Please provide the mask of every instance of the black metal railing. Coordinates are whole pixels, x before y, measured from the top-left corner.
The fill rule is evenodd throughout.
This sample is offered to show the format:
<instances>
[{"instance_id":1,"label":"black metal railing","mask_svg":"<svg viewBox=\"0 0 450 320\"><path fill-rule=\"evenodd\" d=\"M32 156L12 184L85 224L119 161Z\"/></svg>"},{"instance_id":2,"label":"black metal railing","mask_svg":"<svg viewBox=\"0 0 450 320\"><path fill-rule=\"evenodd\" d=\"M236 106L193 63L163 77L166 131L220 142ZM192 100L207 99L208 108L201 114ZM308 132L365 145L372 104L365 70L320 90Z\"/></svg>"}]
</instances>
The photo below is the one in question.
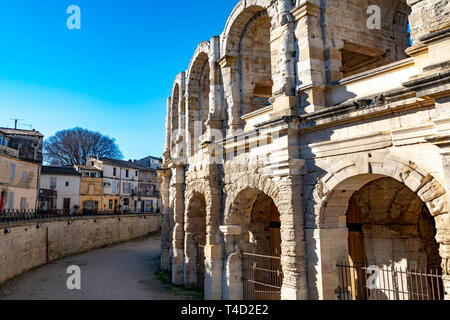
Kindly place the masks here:
<instances>
[{"instance_id":1,"label":"black metal railing","mask_svg":"<svg viewBox=\"0 0 450 320\"><path fill-rule=\"evenodd\" d=\"M281 300L281 289L283 281L283 274L281 264L281 258L276 256L272 256L247 253L243 253L244 300Z\"/></svg>"},{"instance_id":2,"label":"black metal railing","mask_svg":"<svg viewBox=\"0 0 450 320\"><path fill-rule=\"evenodd\" d=\"M0 213L0 224L12 223L16 222L37 220L59 218L73 218L82 217L105 216L111 216L140 215L146 216L157 215L161 214L159 210L155 210L151 212L144 212L146 213L132 211L126 212L118 210L109 210L103 211L89 210L85 210L82 209L78 210L5 210Z\"/></svg>"},{"instance_id":3,"label":"black metal railing","mask_svg":"<svg viewBox=\"0 0 450 320\"><path fill-rule=\"evenodd\" d=\"M339 286L336 291L336 296L338 300L444 300L445 293L443 283L442 275L439 269L409 268L403 268L395 266L385 266L381 267L358 264L351 264L344 262L337 265L339 280Z\"/></svg>"}]
</instances>

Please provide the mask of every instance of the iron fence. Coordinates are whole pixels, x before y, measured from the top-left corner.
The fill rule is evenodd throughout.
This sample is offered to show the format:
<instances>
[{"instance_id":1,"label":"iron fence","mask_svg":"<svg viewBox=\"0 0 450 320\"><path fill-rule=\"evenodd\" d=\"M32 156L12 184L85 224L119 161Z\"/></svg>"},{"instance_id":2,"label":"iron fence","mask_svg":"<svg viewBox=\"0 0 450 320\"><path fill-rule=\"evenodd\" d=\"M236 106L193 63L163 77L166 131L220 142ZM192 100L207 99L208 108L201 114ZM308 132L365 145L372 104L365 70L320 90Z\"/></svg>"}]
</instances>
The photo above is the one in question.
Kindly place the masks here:
<instances>
[{"instance_id":1,"label":"iron fence","mask_svg":"<svg viewBox=\"0 0 450 320\"><path fill-rule=\"evenodd\" d=\"M138 215L147 216L160 214L159 210L156 210L150 213L135 212L115 211L98 211L76 210L69 211L65 210L3 210L0 214L0 224L12 223L16 222L37 220L59 218L72 218L83 217L106 216L115 216Z\"/></svg>"},{"instance_id":2,"label":"iron fence","mask_svg":"<svg viewBox=\"0 0 450 320\"><path fill-rule=\"evenodd\" d=\"M345 262L337 265L339 277L339 286L336 291L337 300L444 300L445 295L441 271L437 269L409 268L404 268L396 266L386 266L380 267L357 264L349 264Z\"/></svg>"},{"instance_id":3,"label":"iron fence","mask_svg":"<svg viewBox=\"0 0 450 320\"><path fill-rule=\"evenodd\" d=\"M263 255L247 253L243 253L244 300L281 300L281 289L283 281L283 274L281 264L281 257Z\"/></svg>"},{"instance_id":4,"label":"iron fence","mask_svg":"<svg viewBox=\"0 0 450 320\"><path fill-rule=\"evenodd\" d=\"M197 244L197 256L196 260L197 266L197 287L202 289L204 288L205 274L205 255L204 253L205 249L205 245L203 245Z\"/></svg>"}]
</instances>

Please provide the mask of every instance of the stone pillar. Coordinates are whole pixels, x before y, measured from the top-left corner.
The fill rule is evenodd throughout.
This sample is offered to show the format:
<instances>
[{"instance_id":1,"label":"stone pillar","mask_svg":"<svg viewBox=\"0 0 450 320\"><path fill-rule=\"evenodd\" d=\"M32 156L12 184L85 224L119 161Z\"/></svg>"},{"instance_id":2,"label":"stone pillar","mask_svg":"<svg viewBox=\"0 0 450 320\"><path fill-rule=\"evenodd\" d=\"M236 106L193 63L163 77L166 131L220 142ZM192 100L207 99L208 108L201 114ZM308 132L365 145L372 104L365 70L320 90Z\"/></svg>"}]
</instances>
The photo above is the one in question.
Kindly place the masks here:
<instances>
[{"instance_id":1,"label":"stone pillar","mask_svg":"<svg viewBox=\"0 0 450 320\"><path fill-rule=\"evenodd\" d=\"M283 186L280 191L278 208L280 213L281 225L282 249L282 260L281 260L284 278L281 293L282 300L308 300L307 272L306 251L306 245L304 233L304 228L303 217L301 180L300 176L291 176Z\"/></svg>"},{"instance_id":2,"label":"stone pillar","mask_svg":"<svg viewBox=\"0 0 450 320\"><path fill-rule=\"evenodd\" d=\"M198 105L198 92L188 92L186 95L186 124L187 132L186 136L187 158L192 157L199 150L198 146L202 132L201 124L197 123L201 120L198 115L199 114Z\"/></svg>"},{"instance_id":3,"label":"stone pillar","mask_svg":"<svg viewBox=\"0 0 450 320\"><path fill-rule=\"evenodd\" d=\"M172 265L172 282L177 285L184 285L184 205L185 183L185 167L182 165L172 167L172 177L170 194L172 199L173 207L173 215L174 225L172 237L173 258Z\"/></svg>"},{"instance_id":4,"label":"stone pillar","mask_svg":"<svg viewBox=\"0 0 450 320\"><path fill-rule=\"evenodd\" d=\"M166 124L165 129L166 127L166 140L164 150L164 164L167 162L170 157L171 139L171 134L172 130L171 125L171 117L172 103L172 99L169 97L167 100L167 109Z\"/></svg>"},{"instance_id":5,"label":"stone pillar","mask_svg":"<svg viewBox=\"0 0 450 320\"><path fill-rule=\"evenodd\" d=\"M310 0L300 1L300 3L291 12L294 18L295 24L295 35L298 45L298 53L296 62L297 76L297 82L296 93L299 97L299 113L306 113L315 112L324 108L325 104L325 82L342 79L342 73L338 70L334 70L329 66L341 64L341 58L339 49L333 48L325 48L323 36L326 36L321 29L321 12L319 6ZM325 71L323 69L325 63Z\"/></svg>"},{"instance_id":6,"label":"stone pillar","mask_svg":"<svg viewBox=\"0 0 450 320\"><path fill-rule=\"evenodd\" d=\"M180 75L179 102L178 109L179 113L178 118L179 124L178 122L178 127L180 131L180 136L184 135L182 132L186 130L186 122L185 111L186 113L185 106L185 98L186 84L185 86L186 81L185 76L186 76L184 71Z\"/></svg>"},{"instance_id":7,"label":"stone pillar","mask_svg":"<svg viewBox=\"0 0 450 320\"><path fill-rule=\"evenodd\" d=\"M158 177L162 199L162 215L161 238L161 269L164 271L170 271L170 250L171 246L170 231L170 218L169 195L169 191L171 175L171 169L162 169L158 171Z\"/></svg>"},{"instance_id":8,"label":"stone pillar","mask_svg":"<svg viewBox=\"0 0 450 320\"><path fill-rule=\"evenodd\" d=\"M442 157L444 174L444 186L447 198L446 197L447 203L442 205L443 207L438 210L441 214L435 217L437 232L436 240L439 244L442 263L443 280L446 294L445 299L450 301L450 215L448 212L450 201L450 135L442 135L434 137L428 139L428 141L436 145L440 148L440 153ZM450 123L450 118L447 118L447 121L443 122L449 125ZM450 100L446 107L447 111L450 107Z\"/></svg>"},{"instance_id":9,"label":"stone pillar","mask_svg":"<svg viewBox=\"0 0 450 320\"><path fill-rule=\"evenodd\" d=\"M294 22L294 18L290 12L293 6L293 2L288 0L282 0L278 2L278 15L274 16L273 10L269 10L269 14L273 20L271 34L271 38L276 40L271 41L272 63L272 77L274 82L273 93L273 117L286 116L294 116L298 114L298 99L295 92L296 82L295 62L297 49L294 30L295 26ZM279 55L273 53L278 51Z\"/></svg>"},{"instance_id":10,"label":"stone pillar","mask_svg":"<svg viewBox=\"0 0 450 320\"><path fill-rule=\"evenodd\" d=\"M205 277L205 300L222 300L222 282L223 260L223 251L222 238L220 234L219 227L221 222L222 202L222 185L221 181L223 176L222 166L213 164L209 166L209 173L208 177L209 183L209 190L206 194L208 204L206 222L206 235L205 258L205 268L206 272Z\"/></svg>"},{"instance_id":11,"label":"stone pillar","mask_svg":"<svg viewBox=\"0 0 450 320\"><path fill-rule=\"evenodd\" d=\"M222 88L220 66L219 62L220 58L220 37L215 36L210 39L210 50L211 50L209 58L210 76L210 93L209 97L210 101L209 103L210 107L210 120L219 120L224 119L225 114L223 113L221 92Z\"/></svg>"},{"instance_id":12,"label":"stone pillar","mask_svg":"<svg viewBox=\"0 0 450 320\"><path fill-rule=\"evenodd\" d=\"M241 226L221 226L220 229L224 236L225 247L224 252L222 283L222 296L223 300L243 300L243 277L242 254L241 249L239 246L240 238L242 231Z\"/></svg>"},{"instance_id":13,"label":"stone pillar","mask_svg":"<svg viewBox=\"0 0 450 320\"><path fill-rule=\"evenodd\" d=\"M237 74L238 69L237 66L237 56L224 56L219 62L222 71L223 85L225 100L227 104L228 114L228 129L227 136L232 136L236 130L241 128L242 123L241 116L240 104L241 104L239 91L240 87L239 78Z\"/></svg>"},{"instance_id":14,"label":"stone pillar","mask_svg":"<svg viewBox=\"0 0 450 320\"><path fill-rule=\"evenodd\" d=\"M185 235L185 256L184 277L185 285L189 287L197 286L197 250L198 248L195 239L195 233L193 233L190 226L189 227L189 222L186 222ZM187 216L186 214L185 220Z\"/></svg>"}]
</instances>

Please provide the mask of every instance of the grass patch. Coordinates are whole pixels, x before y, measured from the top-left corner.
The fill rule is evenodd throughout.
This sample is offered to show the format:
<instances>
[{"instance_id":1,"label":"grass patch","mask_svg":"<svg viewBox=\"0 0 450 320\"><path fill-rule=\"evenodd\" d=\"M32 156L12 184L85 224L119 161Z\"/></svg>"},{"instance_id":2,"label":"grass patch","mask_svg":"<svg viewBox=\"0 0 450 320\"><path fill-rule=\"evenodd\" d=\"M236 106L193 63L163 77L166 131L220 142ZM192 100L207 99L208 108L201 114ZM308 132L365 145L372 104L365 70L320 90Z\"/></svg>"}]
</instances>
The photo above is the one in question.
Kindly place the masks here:
<instances>
[{"instance_id":1,"label":"grass patch","mask_svg":"<svg viewBox=\"0 0 450 320\"><path fill-rule=\"evenodd\" d=\"M202 289L196 288L189 288L184 286L172 284L172 277L171 272L163 271L159 268L155 273L155 275L161 282L164 285L165 289L169 291L178 296L184 296L190 300L204 300L204 293Z\"/></svg>"}]
</instances>

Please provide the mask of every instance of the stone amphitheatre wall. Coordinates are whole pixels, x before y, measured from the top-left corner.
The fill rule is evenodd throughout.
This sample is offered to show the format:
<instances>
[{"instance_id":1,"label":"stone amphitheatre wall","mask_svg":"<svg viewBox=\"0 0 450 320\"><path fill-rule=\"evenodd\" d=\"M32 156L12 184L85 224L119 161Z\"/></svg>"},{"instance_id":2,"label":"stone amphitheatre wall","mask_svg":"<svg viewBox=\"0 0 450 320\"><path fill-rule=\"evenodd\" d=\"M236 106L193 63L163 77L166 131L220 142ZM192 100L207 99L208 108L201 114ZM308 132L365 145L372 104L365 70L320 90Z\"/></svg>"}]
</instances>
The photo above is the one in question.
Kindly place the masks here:
<instances>
[{"instance_id":1,"label":"stone amphitheatre wall","mask_svg":"<svg viewBox=\"0 0 450 320\"><path fill-rule=\"evenodd\" d=\"M161 224L161 215L155 215L145 216L141 215L132 216L96 217L70 219L51 219L43 221L23 222L2 225L0 229L0 284L7 280L30 270L61 258L113 244L124 242L139 238L160 230Z\"/></svg>"}]
</instances>

